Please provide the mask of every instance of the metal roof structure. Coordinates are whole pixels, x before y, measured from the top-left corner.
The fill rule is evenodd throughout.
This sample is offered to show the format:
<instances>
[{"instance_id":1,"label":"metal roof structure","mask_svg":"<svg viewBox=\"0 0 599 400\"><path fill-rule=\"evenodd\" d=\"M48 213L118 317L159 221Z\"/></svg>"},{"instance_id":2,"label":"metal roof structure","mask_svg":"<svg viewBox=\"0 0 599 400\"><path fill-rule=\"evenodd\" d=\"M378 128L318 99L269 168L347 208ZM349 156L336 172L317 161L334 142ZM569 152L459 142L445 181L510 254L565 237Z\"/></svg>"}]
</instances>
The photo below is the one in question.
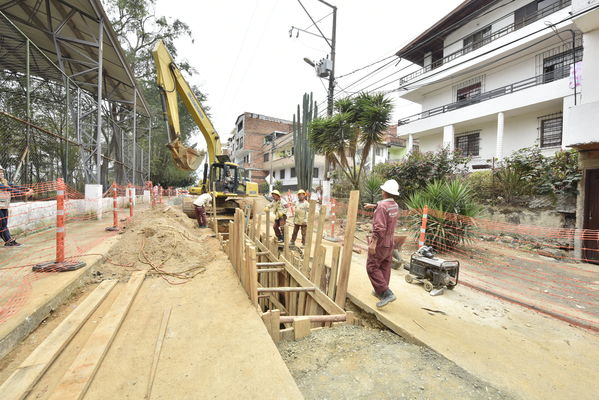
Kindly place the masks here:
<instances>
[{"instance_id":1,"label":"metal roof structure","mask_svg":"<svg viewBox=\"0 0 599 400\"><path fill-rule=\"evenodd\" d=\"M0 0L0 10L41 50L70 78L83 89L97 95L99 90L102 99L123 103L133 104L137 96L137 111L148 116L147 105L141 93L137 90L134 76L107 16L99 0ZM24 72L25 65L19 62L17 54L8 52L0 60L0 65L10 64L12 68L22 67ZM42 78L51 79L57 77L49 75ZM102 86L97 84L102 80Z\"/></svg>"}]
</instances>

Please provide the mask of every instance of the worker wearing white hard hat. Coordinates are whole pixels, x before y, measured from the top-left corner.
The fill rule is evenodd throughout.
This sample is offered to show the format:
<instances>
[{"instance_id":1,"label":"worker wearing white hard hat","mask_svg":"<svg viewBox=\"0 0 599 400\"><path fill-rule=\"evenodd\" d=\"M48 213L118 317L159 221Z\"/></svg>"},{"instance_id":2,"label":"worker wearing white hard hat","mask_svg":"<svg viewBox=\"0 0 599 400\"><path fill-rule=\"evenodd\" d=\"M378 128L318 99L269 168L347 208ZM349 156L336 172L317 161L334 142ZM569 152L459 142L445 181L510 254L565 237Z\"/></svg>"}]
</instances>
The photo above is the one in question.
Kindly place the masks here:
<instances>
[{"instance_id":1,"label":"worker wearing white hard hat","mask_svg":"<svg viewBox=\"0 0 599 400\"><path fill-rule=\"evenodd\" d=\"M32 190L25 187L13 185L5 178L5 169L0 165L0 236L5 243L4 247L18 247L23 246L13 238L12 239L8 226L9 209L11 197L24 196L29 196L33 194Z\"/></svg>"},{"instance_id":2,"label":"worker wearing white hard hat","mask_svg":"<svg viewBox=\"0 0 599 400\"><path fill-rule=\"evenodd\" d=\"M394 235L395 229L399 215L399 207L392 196L399 196L399 184L394 179L388 180L381 186L383 200L379 201L376 205L372 204L366 204L367 208L375 208L372 226L372 233L369 239L367 266L367 272L372 285L374 289L373 295L378 298L377 307L383 307L396 299L395 295L389 288L392 264L392 254L394 247Z\"/></svg>"},{"instance_id":3,"label":"worker wearing white hard hat","mask_svg":"<svg viewBox=\"0 0 599 400\"><path fill-rule=\"evenodd\" d=\"M297 238L299 232L301 231L302 237L302 245L305 245L305 241L307 229L307 219L309 204L306 200L306 192L301 188L297 193L298 201L295 203L294 226L290 244L294 245L295 241Z\"/></svg>"}]
</instances>

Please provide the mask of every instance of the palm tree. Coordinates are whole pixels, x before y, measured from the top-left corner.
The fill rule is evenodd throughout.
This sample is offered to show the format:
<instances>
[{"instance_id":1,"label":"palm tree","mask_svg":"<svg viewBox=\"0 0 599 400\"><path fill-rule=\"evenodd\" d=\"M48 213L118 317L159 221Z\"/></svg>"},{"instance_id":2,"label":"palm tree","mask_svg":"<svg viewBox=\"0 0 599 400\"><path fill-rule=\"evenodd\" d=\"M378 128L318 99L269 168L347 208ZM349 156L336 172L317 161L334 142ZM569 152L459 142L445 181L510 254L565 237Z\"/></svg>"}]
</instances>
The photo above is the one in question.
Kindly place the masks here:
<instances>
[{"instance_id":1,"label":"palm tree","mask_svg":"<svg viewBox=\"0 0 599 400\"><path fill-rule=\"evenodd\" d=\"M393 109L392 101L380 93L374 94L362 93L355 97L337 100L335 104L336 114L328 118L314 120L310 126L310 140L315 152L323 154L332 161L333 166L338 166L351 183L354 189L359 189L364 165L371 149L383 142L383 135L389 124Z\"/></svg>"}]
</instances>

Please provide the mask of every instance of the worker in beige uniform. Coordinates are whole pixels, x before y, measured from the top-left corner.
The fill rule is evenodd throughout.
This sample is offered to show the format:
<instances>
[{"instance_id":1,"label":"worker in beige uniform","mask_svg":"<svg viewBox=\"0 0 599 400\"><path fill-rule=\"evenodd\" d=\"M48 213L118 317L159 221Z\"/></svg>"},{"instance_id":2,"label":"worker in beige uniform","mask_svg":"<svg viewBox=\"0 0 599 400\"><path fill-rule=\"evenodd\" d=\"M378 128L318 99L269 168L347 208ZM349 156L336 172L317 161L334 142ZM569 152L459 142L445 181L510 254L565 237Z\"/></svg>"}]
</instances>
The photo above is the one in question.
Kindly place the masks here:
<instances>
[{"instance_id":1,"label":"worker in beige uniform","mask_svg":"<svg viewBox=\"0 0 599 400\"><path fill-rule=\"evenodd\" d=\"M295 204L294 227L293 233L291 239L291 243L293 246L297 238L298 233L301 229L302 239L302 245L305 245L306 234L307 224L307 217L309 206L309 202L305 200L306 192L303 190L299 190L297 193L298 200Z\"/></svg>"},{"instance_id":2,"label":"worker in beige uniform","mask_svg":"<svg viewBox=\"0 0 599 400\"><path fill-rule=\"evenodd\" d=\"M283 242L284 240L283 228L286 223L287 214L285 205L282 201L280 192L277 190L273 190L271 193L273 200L269 205L265 207L264 212L273 212L275 216L275 220L273 225L273 229L276 236L279 242Z\"/></svg>"}]
</instances>

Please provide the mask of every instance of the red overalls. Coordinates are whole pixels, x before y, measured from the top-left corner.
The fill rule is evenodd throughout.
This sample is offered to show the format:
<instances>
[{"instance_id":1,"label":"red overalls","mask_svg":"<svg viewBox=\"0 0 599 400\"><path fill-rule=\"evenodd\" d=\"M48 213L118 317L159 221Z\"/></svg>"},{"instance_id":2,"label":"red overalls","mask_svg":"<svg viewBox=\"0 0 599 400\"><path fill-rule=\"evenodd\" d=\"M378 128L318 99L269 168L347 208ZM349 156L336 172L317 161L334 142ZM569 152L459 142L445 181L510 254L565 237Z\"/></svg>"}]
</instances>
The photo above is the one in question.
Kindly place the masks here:
<instances>
[{"instance_id":1,"label":"red overalls","mask_svg":"<svg viewBox=\"0 0 599 400\"><path fill-rule=\"evenodd\" d=\"M366 268L370 280L377 294L381 295L388 289L390 278L392 262L392 254L394 243L394 234L397 221L399 214L399 208L397 204L393 199L389 198L378 202L373 218L372 239L377 241L376 250L374 255L368 255Z\"/></svg>"}]
</instances>

